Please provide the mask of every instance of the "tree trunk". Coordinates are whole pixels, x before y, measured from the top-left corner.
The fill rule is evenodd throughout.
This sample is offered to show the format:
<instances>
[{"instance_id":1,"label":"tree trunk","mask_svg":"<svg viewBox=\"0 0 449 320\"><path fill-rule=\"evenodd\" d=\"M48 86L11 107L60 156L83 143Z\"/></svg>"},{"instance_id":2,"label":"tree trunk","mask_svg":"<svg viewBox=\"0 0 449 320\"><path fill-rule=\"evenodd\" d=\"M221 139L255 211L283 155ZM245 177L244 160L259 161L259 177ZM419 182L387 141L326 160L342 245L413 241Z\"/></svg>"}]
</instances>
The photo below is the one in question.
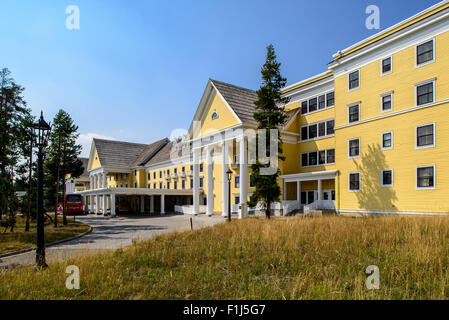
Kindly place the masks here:
<instances>
[{"instance_id":1,"label":"tree trunk","mask_svg":"<svg viewBox=\"0 0 449 320\"><path fill-rule=\"evenodd\" d=\"M55 214L54 227L55 228L57 228L58 224L57 213L59 201L59 189L61 181L60 180L60 157L58 160L57 167L56 194ZM58 155L60 155L61 149L61 137L59 134L58 141ZM64 205L63 207L63 213L64 211Z\"/></svg>"},{"instance_id":2,"label":"tree trunk","mask_svg":"<svg viewBox=\"0 0 449 320\"><path fill-rule=\"evenodd\" d=\"M30 151L29 170L29 178L28 197L28 208L26 220L25 232L28 232L30 228L31 210L31 203L32 183L32 165L33 145L33 140L31 139L30 147Z\"/></svg>"},{"instance_id":3,"label":"tree trunk","mask_svg":"<svg viewBox=\"0 0 449 320\"><path fill-rule=\"evenodd\" d=\"M266 216L267 219L270 219L271 215L271 202L267 201Z\"/></svg>"},{"instance_id":4,"label":"tree trunk","mask_svg":"<svg viewBox=\"0 0 449 320\"><path fill-rule=\"evenodd\" d=\"M66 191L65 185L65 181L66 181L65 177L65 173L63 173L63 186L62 184L63 192L63 211L62 209L63 215L63 225L66 226L67 224L66 209L65 211L66 205L65 189Z\"/></svg>"}]
</instances>

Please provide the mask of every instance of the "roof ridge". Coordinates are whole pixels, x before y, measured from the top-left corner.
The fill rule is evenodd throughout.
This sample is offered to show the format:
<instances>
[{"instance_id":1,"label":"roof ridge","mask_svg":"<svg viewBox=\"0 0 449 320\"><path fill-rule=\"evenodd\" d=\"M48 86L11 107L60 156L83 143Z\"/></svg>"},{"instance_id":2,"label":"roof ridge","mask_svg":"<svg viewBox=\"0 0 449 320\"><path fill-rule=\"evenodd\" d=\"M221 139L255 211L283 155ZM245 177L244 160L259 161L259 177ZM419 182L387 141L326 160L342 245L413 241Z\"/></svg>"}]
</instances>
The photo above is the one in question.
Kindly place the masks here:
<instances>
[{"instance_id":1,"label":"roof ridge","mask_svg":"<svg viewBox=\"0 0 449 320\"><path fill-rule=\"evenodd\" d=\"M217 80L211 79L211 78L209 79L213 82L215 82L236 88L252 92L252 93L256 93L256 91L254 90L239 86L225 82Z\"/></svg>"},{"instance_id":2,"label":"roof ridge","mask_svg":"<svg viewBox=\"0 0 449 320\"><path fill-rule=\"evenodd\" d=\"M124 141L114 140L103 139L97 138L93 138L93 141L109 142L114 143L128 144L144 146L149 146L150 144L139 143L133 142Z\"/></svg>"}]
</instances>

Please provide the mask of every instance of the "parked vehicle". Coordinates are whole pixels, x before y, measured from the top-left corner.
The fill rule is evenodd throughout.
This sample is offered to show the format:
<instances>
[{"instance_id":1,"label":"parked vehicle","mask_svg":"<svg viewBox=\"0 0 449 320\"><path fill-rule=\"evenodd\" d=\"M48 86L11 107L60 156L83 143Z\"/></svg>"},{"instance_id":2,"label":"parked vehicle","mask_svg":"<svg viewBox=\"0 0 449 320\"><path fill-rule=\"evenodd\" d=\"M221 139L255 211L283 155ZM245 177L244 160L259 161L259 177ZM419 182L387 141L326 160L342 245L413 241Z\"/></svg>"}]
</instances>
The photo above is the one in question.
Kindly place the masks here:
<instances>
[{"instance_id":1,"label":"parked vehicle","mask_svg":"<svg viewBox=\"0 0 449 320\"><path fill-rule=\"evenodd\" d=\"M65 199L65 204L66 202L65 208L67 216L68 215L85 214L82 201L82 196L78 194L66 194Z\"/></svg>"}]
</instances>

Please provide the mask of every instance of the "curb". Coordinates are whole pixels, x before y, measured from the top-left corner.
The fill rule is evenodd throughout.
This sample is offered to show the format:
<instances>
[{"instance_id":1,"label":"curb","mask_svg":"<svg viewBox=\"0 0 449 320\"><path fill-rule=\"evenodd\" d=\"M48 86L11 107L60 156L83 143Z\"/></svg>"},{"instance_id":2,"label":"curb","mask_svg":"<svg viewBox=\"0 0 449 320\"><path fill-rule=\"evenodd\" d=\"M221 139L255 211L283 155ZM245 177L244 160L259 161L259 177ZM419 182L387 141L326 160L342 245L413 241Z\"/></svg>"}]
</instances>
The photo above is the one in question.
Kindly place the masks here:
<instances>
[{"instance_id":1,"label":"curb","mask_svg":"<svg viewBox=\"0 0 449 320\"><path fill-rule=\"evenodd\" d=\"M63 243L75 240L83 237L89 234L93 231L93 227L89 226L89 229L83 233L73 237L60 240L50 243L45 245L45 249L46 248L57 245ZM36 250L35 246L32 248L23 249L18 251L2 254L0 254L0 259L3 258L19 255L25 253Z\"/></svg>"}]
</instances>

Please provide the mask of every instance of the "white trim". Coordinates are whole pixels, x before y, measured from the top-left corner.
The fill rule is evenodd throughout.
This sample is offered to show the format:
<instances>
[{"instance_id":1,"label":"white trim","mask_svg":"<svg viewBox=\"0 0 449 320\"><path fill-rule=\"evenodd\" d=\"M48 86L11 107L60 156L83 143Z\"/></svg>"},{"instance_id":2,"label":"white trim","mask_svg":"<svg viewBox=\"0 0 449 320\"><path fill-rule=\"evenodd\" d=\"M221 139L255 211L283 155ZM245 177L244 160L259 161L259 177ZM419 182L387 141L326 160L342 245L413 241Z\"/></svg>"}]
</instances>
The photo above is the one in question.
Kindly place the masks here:
<instances>
[{"instance_id":1,"label":"white trim","mask_svg":"<svg viewBox=\"0 0 449 320\"><path fill-rule=\"evenodd\" d=\"M352 103L348 105L347 106L347 116L348 124L352 124L357 123L361 121L361 102L355 102L357 103ZM358 106L358 121L350 121L350 114L349 109L352 107L356 107L354 106Z\"/></svg>"},{"instance_id":2,"label":"white trim","mask_svg":"<svg viewBox=\"0 0 449 320\"><path fill-rule=\"evenodd\" d=\"M393 131L389 131L385 132L382 132L381 135L381 150L390 150L394 148L394 136ZM389 147L384 147L384 135L389 133L390 135L391 133L391 146Z\"/></svg>"},{"instance_id":3,"label":"white trim","mask_svg":"<svg viewBox=\"0 0 449 320\"><path fill-rule=\"evenodd\" d=\"M423 67L427 65L431 64L435 62L436 55L435 48L435 37L432 37L419 43L414 46L415 48L415 69L418 68ZM417 53L418 46L422 45L431 41L432 41L432 47L433 45L432 52L433 59L428 61L421 64L418 64L418 51Z\"/></svg>"},{"instance_id":4,"label":"white trim","mask_svg":"<svg viewBox=\"0 0 449 320\"><path fill-rule=\"evenodd\" d=\"M435 102L435 101L436 93L435 95L436 87L435 83L437 79L438 78L434 78L416 84L414 85L415 97L415 107L428 105ZM425 85L429 84L432 83L432 102L420 105L418 105L418 88Z\"/></svg>"},{"instance_id":5,"label":"white trim","mask_svg":"<svg viewBox=\"0 0 449 320\"><path fill-rule=\"evenodd\" d=\"M284 181L288 183L289 182L308 181L312 181L320 179L323 180L330 180L334 179L338 172L338 170L331 170L327 171L322 171L318 172L300 173L280 176L280 178L284 179Z\"/></svg>"},{"instance_id":6,"label":"white trim","mask_svg":"<svg viewBox=\"0 0 449 320\"><path fill-rule=\"evenodd\" d=\"M406 19L401 21L394 25L371 36L364 39L338 52L334 54L334 58L338 57L339 53L343 54L359 46L364 44L369 41L389 32L407 23L408 22L412 21L421 16L425 15L425 14L434 10L446 4L449 0L444 0L412 16Z\"/></svg>"},{"instance_id":7,"label":"white trim","mask_svg":"<svg viewBox=\"0 0 449 320\"><path fill-rule=\"evenodd\" d=\"M432 148L436 147L436 124L434 121L433 123L429 123L415 126L415 148L416 150L423 149ZM432 125L433 127L433 144L431 145L422 146L418 146L418 128L428 126L429 126Z\"/></svg>"},{"instance_id":8,"label":"white trim","mask_svg":"<svg viewBox=\"0 0 449 320\"><path fill-rule=\"evenodd\" d=\"M380 59L380 74L381 76L385 76L391 74L392 74L393 70L393 55L391 55ZM390 59L390 65L391 67L389 72L383 73L383 61L387 59Z\"/></svg>"},{"instance_id":9,"label":"white trim","mask_svg":"<svg viewBox=\"0 0 449 320\"><path fill-rule=\"evenodd\" d=\"M335 133L330 135L327 135L327 122L330 121L334 121L334 132L335 130L335 118L331 118L317 122L304 125L300 127L300 132L299 143L309 142L312 141L324 139L328 138L336 136L335 135ZM317 125L317 137L310 139L309 136L309 130L308 128L313 125ZM325 135L323 136L319 136L319 124L322 124L320 123L325 123ZM304 140L302 140L302 129L304 128L307 127L308 132L307 137L308 135L308 139Z\"/></svg>"},{"instance_id":10,"label":"white trim","mask_svg":"<svg viewBox=\"0 0 449 320\"><path fill-rule=\"evenodd\" d=\"M381 186L384 187L393 187L394 185L394 170L392 169L383 169L385 170L381 170ZM387 184L389 185L383 183L383 173L389 171L391 171L391 184Z\"/></svg>"},{"instance_id":11,"label":"white trim","mask_svg":"<svg viewBox=\"0 0 449 320\"><path fill-rule=\"evenodd\" d=\"M430 164L432 165L417 166L415 169L415 190L419 191L422 190L435 190L436 188L436 168L435 164ZM418 187L418 169L423 168L428 168L431 167L433 168L433 187Z\"/></svg>"},{"instance_id":12,"label":"white trim","mask_svg":"<svg viewBox=\"0 0 449 320\"><path fill-rule=\"evenodd\" d=\"M380 95L380 97L381 113L383 113L392 112L394 107L394 91L391 91ZM383 107L383 98L389 96L391 96L391 105L390 109L384 110Z\"/></svg>"},{"instance_id":13,"label":"white trim","mask_svg":"<svg viewBox=\"0 0 449 320\"><path fill-rule=\"evenodd\" d=\"M314 151L304 152L300 154L300 160L299 158L301 168L310 168L328 166L335 165L335 148L329 148L327 149ZM313 153L316 152L317 154L317 164L315 165L310 165L304 166L302 162L302 157L304 154L308 154ZM334 150L334 162L330 163L327 162L328 154L327 154L329 150ZM324 150L325 154L325 163L323 164L319 164L319 152L323 152ZM309 163L309 156L307 162Z\"/></svg>"},{"instance_id":14,"label":"white trim","mask_svg":"<svg viewBox=\"0 0 449 320\"><path fill-rule=\"evenodd\" d=\"M347 78L348 82L348 92L351 92L360 89L361 83L361 75L360 68L356 69L355 69L349 72L348 73ZM356 72L357 72L358 72L358 86L353 88L350 88L350 75Z\"/></svg>"},{"instance_id":15,"label":"white trim","mask_svg":"<svg viewBox=\"0 0 449 320\"><path fill-rule=\"evenodd\" d=\"M361 173L359 172L349 172L348 175L348 192L352 193L356 193L361 192ZM358 174L359 176L359 189L357 190L351 190L350 180L351 174Z\"/></svg>"},{"instance_id":16,"label":"white trim","mask_svg":"<svg viewBox=\"0 0 449 320\"><path fill-rule=\"evenodd\" d=\"M292 84L281 89L281 91L286 91L294 87L303 84L301 83L306 83L310 81L325 75L330 72L327 69L326 71L308 78ZM324 78L316 81L319 81L327 79L328 77ZM332 77L332 74L329 74L329 78L330 77ZM299 89L304 87L300 87L296 89ZM295 88L294 90L296 90Z\"/></svg>"},{"instance_id":17,"label":"white trim","mask_svg":"<svg viewBox=\"0 0 449 320\"><path fill-rule=\"evenodd\" d=\"M361 141L360 137L356 138L353 138L348 140L348 159L353 159L360 158L361 154ZM351 156L350 153L350 142L352 141L356 141L354 140L358 140L359 150L359 154L356 156Z\"/></svg>"},{"instance_id":18,"label":"white trim","mask_svg":"<svg viewBox=\"0 0 449 320\"><path fill-rule=\"evenodd\" d=\"M423 105L404 110L399 111L379 116L369 119L362 120L358 122L351 123L337 127L336 126L335 130L343 129L349 127L366 123L379 120L386 118L411 112L426 108L437 106L442 104L449 103L449 99L444 100L440 101L434 103Z\"/></svg>"},{"instance_id":19,"label":"white trim","mask_svg":"<svg viewBox=\"0 0 449 320\"><path fill-rule=\"evenodd\" d=\"M443 215L445 216L449 214L445 212L437 213L439 212L420 212L400 211L378 211L358 210L353 210L339 209L335 211L340 214L350 213L371 214L387 214L408 215Z\"/></svg>"}]
</instances>

